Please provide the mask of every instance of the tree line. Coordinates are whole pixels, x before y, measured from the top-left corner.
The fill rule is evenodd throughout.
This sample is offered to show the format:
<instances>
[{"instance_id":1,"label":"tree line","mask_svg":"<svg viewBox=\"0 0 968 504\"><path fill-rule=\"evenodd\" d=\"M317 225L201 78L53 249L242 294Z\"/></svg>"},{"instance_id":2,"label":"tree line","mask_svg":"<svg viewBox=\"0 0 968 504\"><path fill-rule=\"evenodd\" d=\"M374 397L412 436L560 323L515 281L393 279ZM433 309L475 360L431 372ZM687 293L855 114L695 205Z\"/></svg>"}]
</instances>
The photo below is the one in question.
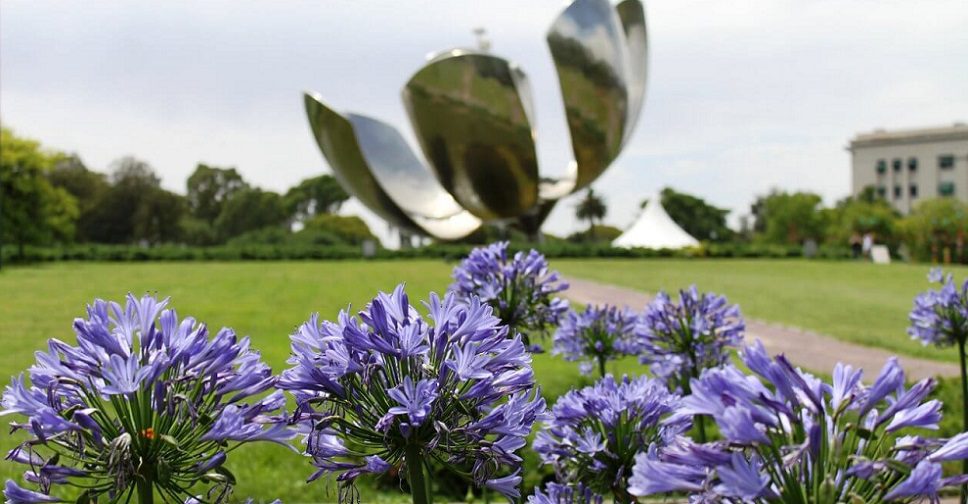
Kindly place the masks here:
<instances>
[{"instance_id":1,"label":"tree line","mask_svg":"<svg viewBox=\"0 0 968 504\"><path fill-rule=\"evenodd\" d=\"M186 183L186 193L181 195L162 188L159 176L148 163L133 157L123 157L112 163L107 174L89 169L78 156L44 149L37 141L19 137L8 129L1 129L0 142L0 236L5 244L15 245L22 250L25 245L47 245L55 243L162 244L213 245L246 241L269 242L301 241L323 244L356 243L374 236L360 218L334 215L349 196L330 174L308 178L281 194L253 186L235 169L198 164Z\"/></svg>"},{"instance_id":2,"label":"tree line","mask_svg":"<svg viewBox=\"0 0 968 504\"><path fill-rule=\"evenodd\" d=\"M162 188L156 172L147 162L128 156L112 163L107 174L89 169L78 156L45 149L38 143L2 128L0 140L0 238L4 244L18 246L22 255L23 246L76 243L132 244L151 245L170 243L205 246L225 244L307 244L318 245L357 244L375 238L361 218L335 215L349 196L331 174L308 178L281 194L253 186L234 168L198 164L186 183L184 196ZM886 244L896 253L903 251L918 260L966 262L964 240L968 232L968 204L950 197L923 200L909 216L902 216L871 188L826 207L817 193L774 190L755 199L740 231L727 226L728 209L719 208L698 197L666 187L658 197L671 218L699 241L721 244L739 243L794 246L809 242L846 247L859 235L871 234L876 242ZM590 188L575 206L576 219L590 223L588 229L563 238L574 243L610 242L623 231L602 223L608 211L605 199ZM495 238L525 240L511 231L486 226L459 243L487 243ZM548 242L562 239L546 234Z\"/></svg>"},{"instance_id":3,"label":"tree line","mask_svg":"<svg viewBox=\"0 0 968 504\"><path fill-rule=\"evenodd\" d=\"M910 215L904 217L870 186L857 195L845 197L830 207L824 207L821 196L810 192L789 192L777 189L756 197L750 207L750 213L741 229L736 231L728 227L726 220L730 211L710 204L701 198L666 187L660 193L660 202L670 217L688 233L702 242L797 246L812 241L818 244L848 247L854 239L869 234L877 243L886 244L896 254L905 254L916 260L940 262L966 262L965 239L968 234L968 204L955 198L945 197L922 200ZM612 241L621 234L622 230L601 224L607 213L607 204L602 196L589 189L575 207L576 218L589 223L588 229L568 237L568 241L581 242ZM647 199L639 203L642 209L649 203Z\"/></svg>"}]
</instances>

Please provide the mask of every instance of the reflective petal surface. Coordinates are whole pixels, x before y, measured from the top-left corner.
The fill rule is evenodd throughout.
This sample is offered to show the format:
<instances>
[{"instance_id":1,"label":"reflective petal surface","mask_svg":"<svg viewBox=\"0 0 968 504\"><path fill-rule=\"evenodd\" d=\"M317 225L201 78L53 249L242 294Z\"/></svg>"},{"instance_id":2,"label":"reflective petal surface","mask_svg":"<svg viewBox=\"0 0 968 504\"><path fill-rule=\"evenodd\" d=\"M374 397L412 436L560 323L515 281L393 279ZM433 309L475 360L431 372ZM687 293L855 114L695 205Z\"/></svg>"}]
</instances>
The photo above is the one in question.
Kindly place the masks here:
<instances>
[{"instance_id":1,"label":"reflective petal surface","mask_svg":"<svg viewBox=\"0 0 968 504\"><path fill-rule=\"evenodd\" d=\"M523 214L538 203L538 171L532 127L529 118L530 100L519 93L519 83L526 82L520 71L513 68L506 60L490 55L457 50L448 55L439 55L413 76L404 88L403 99L422 149L441 183L461 205L473 214L485 220L512 218Z\"/></svg>"},{"instance_id":2,"label":"reflective petal surface","mask_svg":"<svg viewBox=\"0 0 968 504\"><path fill-rule=\"evenodd\" d=\"M480 221L458 206L416 157L396 130L387 124L367 117L351 114L345 117L325 105L318 97L305 94L305 105L314 137L335 176L346 190L379 216L393 225L414 233L427 234L443 239L458 239L471 233L481 225Z\"/></svg>"},{"instance_id":3,"label":"reflective petal surface","mask_svg":"<svg viewBox=\"0 0 968 504\"><path fill-rule=\"evenodd\" d=\"M548 30L547 39L557 71L572 141L576 172L574 191L587 186L599 176L617 156L625 138L633 103L629 87L630 72L629 55L624 28L617 12L608 0L576 0L563 11Z\"/></svg>"}]
</instances>

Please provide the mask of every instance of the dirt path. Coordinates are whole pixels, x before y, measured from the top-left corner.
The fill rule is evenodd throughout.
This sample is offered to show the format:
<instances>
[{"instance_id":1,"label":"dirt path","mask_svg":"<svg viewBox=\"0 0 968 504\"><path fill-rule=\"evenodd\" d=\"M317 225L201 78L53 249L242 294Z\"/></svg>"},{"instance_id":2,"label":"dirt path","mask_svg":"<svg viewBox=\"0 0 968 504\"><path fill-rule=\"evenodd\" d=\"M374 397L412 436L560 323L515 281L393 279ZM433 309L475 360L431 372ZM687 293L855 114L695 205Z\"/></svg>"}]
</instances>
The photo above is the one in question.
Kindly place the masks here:
<instances>
[{"instance_id":1,"label":"dirt path","mask_svg":"<svg viewBox=\"0 0 968 504\"><path fill-rule=\"evenodd\" d=\"M783 353L794 363L806 369L827 374L831 373L835 364L839 361L861 367L865 372L865 381L870 382L875 377L888 358L894 354L886 350L853 344L814 332L753 319L746 318L747 333L746 340L751 342L759 338L771 354ZM563 293L569 300L584 304L611 304L640 310L652 299L649 295L635 290L574 278L567 278L570 288ZM918 380L932 376L956 377L961 372L956 364L909 357L898 357L909 380Z\"/></svg>"}]
</instances>

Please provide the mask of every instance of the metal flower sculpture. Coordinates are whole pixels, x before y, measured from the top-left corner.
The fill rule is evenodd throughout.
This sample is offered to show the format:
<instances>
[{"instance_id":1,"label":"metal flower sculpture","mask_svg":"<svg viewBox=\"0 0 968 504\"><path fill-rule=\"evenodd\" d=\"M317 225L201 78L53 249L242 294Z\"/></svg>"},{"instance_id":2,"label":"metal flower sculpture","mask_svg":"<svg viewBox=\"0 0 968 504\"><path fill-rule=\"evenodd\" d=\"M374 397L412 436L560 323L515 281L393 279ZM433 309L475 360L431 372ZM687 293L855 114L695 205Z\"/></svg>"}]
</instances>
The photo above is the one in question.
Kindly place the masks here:
<instances>
[{"instance_id":1,"label":"metal flower sculpture","mask_svg":"<svg viewBox=\"0 0 968 504\"><path fill-rule=\"evenodd\" d=\"M609 0L574 0L556 19L546 35L559 80L574 152L566 176L557 179L539 176L535 144L534 109L527 77L521 69L503 58L474 50L454 49L436 55L405 84L402 97L428 168L393 126L367 116L337 113L314 94L305 94L305 105L314 137L335 175L347 191L382 218L400 229L445 240L459 239L477 230L483 222L513 223L534 236L558 199L590 185L616 159L635 127L644 98L647 56L647 39L643 7L639 0L623 0L614 6Z\"/></svg>"}]
</instances>

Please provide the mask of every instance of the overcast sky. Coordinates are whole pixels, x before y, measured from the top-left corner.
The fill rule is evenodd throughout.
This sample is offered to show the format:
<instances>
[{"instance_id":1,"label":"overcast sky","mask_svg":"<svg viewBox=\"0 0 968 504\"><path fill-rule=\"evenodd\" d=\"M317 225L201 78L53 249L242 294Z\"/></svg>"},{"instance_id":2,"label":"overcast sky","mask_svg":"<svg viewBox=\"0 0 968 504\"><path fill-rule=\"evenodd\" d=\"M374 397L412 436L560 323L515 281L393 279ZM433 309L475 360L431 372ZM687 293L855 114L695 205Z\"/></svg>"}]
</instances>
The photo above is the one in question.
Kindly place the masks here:
<instances>
[{"instance_id":1,"label":"overcast sky","mask_svg":"<svg viewBox=\"0 0 968 504\"><path fill-rule=\"evenodd\" d=\"M198 162L236 167L252 184L279 191L329 169L311 138L300 91L315 90L337 109L370 115L394 123L416 148L398 93L429 52L474 44L473 27L486 26L494 53L519 63L529 75L536 100L539 156L542 173L561 173L571 156L558 85L543 36L564 3L554 0L426 1L208 1L122 2L3 0L0 4L0 118L5 126L54 148L78 153L90 168L105 170L118 157L130 154L147 161L162 175L164 187L184 194L184 182ZM830 203L848 193L850 161L844 147L854 133L876 129L930 126L968 120L968 1L847 1L803 0L721 1L654 0L646 4L651 54L646 101L636 132L625 151L594 187L606 197L609 209L606 222L624 228L634 219L639 201L668 185L732 210L731 223L746 212L753 197L774 187L818 192ZM578 230L573 198L560 203L545 227L559 235ZM375 232L382 233L386 225L366 214ZM354 203L345 212L367 214Z\"/></svg>"}]
</instances>

